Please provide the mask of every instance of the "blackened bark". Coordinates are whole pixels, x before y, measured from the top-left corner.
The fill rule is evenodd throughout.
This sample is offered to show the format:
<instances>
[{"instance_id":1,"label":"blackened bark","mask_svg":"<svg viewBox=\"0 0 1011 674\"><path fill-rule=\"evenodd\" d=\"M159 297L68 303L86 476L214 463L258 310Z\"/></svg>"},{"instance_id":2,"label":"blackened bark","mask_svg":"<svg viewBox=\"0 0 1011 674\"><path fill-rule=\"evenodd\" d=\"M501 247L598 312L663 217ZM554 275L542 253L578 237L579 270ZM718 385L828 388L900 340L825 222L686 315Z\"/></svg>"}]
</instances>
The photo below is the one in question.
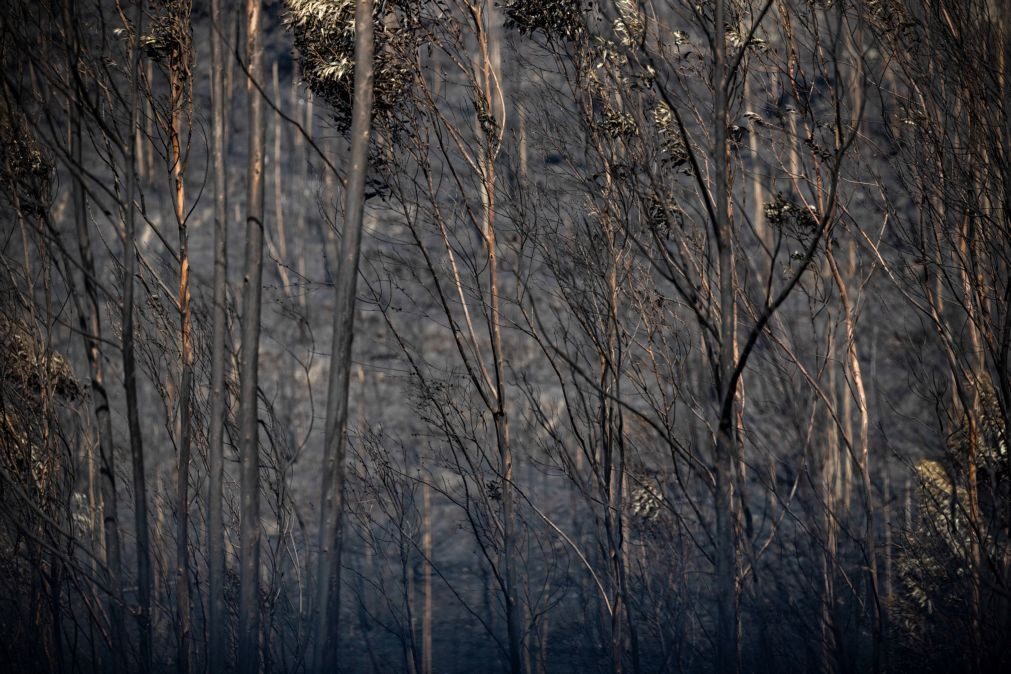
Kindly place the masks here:
<instances>
[{"instance_id":1,"label":"blackened bark","mask_svg":"<svg viewBox=\"0 0 1011 674\"><path fill-rule=\"evenodd\" d=\"M137 2L134 13L135 41L132 47L130 128L128 153L130 165L127 172L126 229L123 259L122 351L124 373L124 380L132 469L137 556L138 610L137 614L140 646L140 667L148 672L152 665L151 609L151 572L149 532L147 518L146 484L144 462L143 438L140 424L135 352L134 305L134 281L136 273L136 211L134 204L137 190L139 142L140 134L138 130L140 94L139 76L140 52L137 42L143 30L143 2Z\"/></svg>"},{"instance_id":2,"label":"blackened bark","mask_svg":"<svg viewBox=\"0 0 1011 674\"><path fill-rule=\"evenodd\" d=\"M717 671L721 674L735 674L737 670L738 638L737 625L736 576L737 572L736 543L733 516L734 490L734 455L736 451L733 405L727 403L736 396L734 339L735 329L734 246L729 210L729 187L727 125L726 41L724 37L725 0L717 0L715 11L715 58L713 80L715 99L713 126L714 135L715 189L715 229L719 263L720 307L719 399L720 407L715 451L716 483L715 509L716 514L717 606Z\"/></svg>"},{"instance_id":3,"label":"blackened bark","mask_svg":"<svg viewBox=\"0 0 1011 674\"><path fill-rule=\"evenodd\" d=\"M226 613L224 603L224 578L225 564L222 502L223 494L223 448L225 416L227 412L224 384L225 367L227 255L227 186L224 162L224 87L221 31L224 25L222 21L221 0L211 0L211 42L212 160L214 175L214 256L212 360L208 458L209 470L208 523L209 604L208 663L210 672L224 672L225 663Z\"/></svg>"},{"instance_id":4,"label":"blackened bark","mask_svg":"<svg viewBox=\"0 0 1011 674\"><path fill-rule=\"evenodd\" d=\"M263 49L260 40L261 0L247 0L247 81L249 142L248 157L246 239L240 369L240 454L241 470L240 587L238 659L240 673L253 674L259 669L259 545L260 539L259 510L258 437L257 392L262 280L264 191L263 184L265 134L262 97L258 87L263 71Z\"/></svg>"},{"instance_id":5,"label":"blackened bark","mask_svg":"<svg viewBox=\"0 0 1011 674\"><path fill-rule=\"evenodd\" d=\"M79 321L89 368L92 402L96 419L99 439L99 476L102 506L105 560L108 582L113 594L109 597L108 608L114 643L123 643L125 632L121 587L121 548L119 534L115 477L115 461L110 410L105 384L104 357L102 350L103 343L98 289L95 279L95 267L87 218L87 203L80 173L75 171L73 175L73 193L74 213L85 296L84 301L79 303ZM77 102L71 102L71 150L75 166L82 166L81 127ZM124 669L123 654L114 647L110 655L114 670Z\"/></svg>"},{"instance_id":6,"label":"blackened bark","mask_svg":"<svg viewBox=\"0 0 1011 674\"><path fill-rule=\"evenodd\" d=\"M319 673L336 671L340 580L341 532L344 492L344 471L351 349L354 329L355 296L364 206L364 188L367 171L373 89L373 0L357 0L355 17L355 94L352 113L350 160L343 234L339 246L339 265L335 281L336 291L325 435L324 474L321 501L323 508L321 518L319 572L317 595L317 624L314 665Z\"/></svg>"}]
</instances>

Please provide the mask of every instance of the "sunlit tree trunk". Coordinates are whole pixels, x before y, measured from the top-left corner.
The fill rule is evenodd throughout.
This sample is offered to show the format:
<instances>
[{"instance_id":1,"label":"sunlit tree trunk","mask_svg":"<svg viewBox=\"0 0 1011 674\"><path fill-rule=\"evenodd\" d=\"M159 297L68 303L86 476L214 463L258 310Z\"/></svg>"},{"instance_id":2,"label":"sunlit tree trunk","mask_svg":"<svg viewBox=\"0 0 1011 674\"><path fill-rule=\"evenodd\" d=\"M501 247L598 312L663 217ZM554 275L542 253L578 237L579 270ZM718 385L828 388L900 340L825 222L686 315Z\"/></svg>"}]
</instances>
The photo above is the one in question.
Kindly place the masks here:
<instances>
[{"instance_id":1,"label":"sunlit tree trunk","mask_svg":"<svg viewBox=\"0 0 1011 674\"><path fill-rule=\"evenodd\" d=\"M172 172L174 184L173 201L178 231L179 251L179 272L178 305L180 317L180 342L181 376L179 394L177 487L176 590L179 637L176 665L180 674L188 674L190 667L191 628L189 574L189 471L192 441L192 417L193 362L188 221L185 203L185 173L187 160L182 138L184 117L188 118L187 109L190 104L188 92L190 65L189 43L180 44L179 53L174 53L169 66L171 119L169 128ZM189 26L190 16L174 17ZM189 10L184 2L177 11Z\"/></svg>"}]
</instances>

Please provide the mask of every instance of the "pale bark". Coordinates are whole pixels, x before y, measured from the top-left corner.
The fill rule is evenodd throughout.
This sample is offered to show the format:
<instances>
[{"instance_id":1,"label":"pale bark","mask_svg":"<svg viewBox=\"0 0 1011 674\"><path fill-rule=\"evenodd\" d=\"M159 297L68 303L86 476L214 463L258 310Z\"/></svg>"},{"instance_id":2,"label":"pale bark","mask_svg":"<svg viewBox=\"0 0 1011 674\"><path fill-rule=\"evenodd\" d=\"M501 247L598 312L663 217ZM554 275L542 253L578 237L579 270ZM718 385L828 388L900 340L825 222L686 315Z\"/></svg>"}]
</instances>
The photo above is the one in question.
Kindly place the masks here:
<instances>
[{"instance_id":1,"label":"pale bark","mask_svg":"<svg viewBox=\"0 0 1011 674\"><path fill-rule=\"evenodd\" d=\"M188 105L185 73L188 69L188 53L183 53L170 65L171 109L170 143L174 192L173 196L179 243L179 293L181 378L179 396L179 420L178 425L179 451L177 469L177 485L176 590L179 637L177 653L177 672L188 674L190 667L190 642L191 634L189 571L189 469L192 440L192 419L193 355L190 299L190 270L187 214L185 208L185 158L181 138L184 108Z\"/></svg>"},{"instance_id":2,"label":"pale bark","mask_svg":"<svg viewBox=\"0 0 1011 674\"><path fill-rule=\"evenodd\" d=\"M482 226L487 256L489 304L488 326L491 342L494 375L491 396L499 460L498 469L502 485L502 526L503 546L501 560L510 670L514 674L522 673L522 660L520 614L515 574L515 525L513 483L513 457L505 399L504 358L501 331L500 289L495 221L495 193L496 185L495 162L501 138L492 135L505 126L505 111L501 88L502 77L497 16L494 3L486 1L481 9L473 8L475 28L478 32L479 86L484 108L495 121L492 129L477 131L483 138L482 153L478 161L481 173Z\"/></svg>"},{"instance_id":3,"label":"pale bark","mask_svg":"<svg viewBox=\"0 0 1011 674\"><path fill-rule=\"evenodd\" d=\"M276 255L276 265L281 281L284 294L290 296L293 290L287 265L288 259L287 239L284 220L284 202L282 172L283 154L283 140L284 128L282 120L282 111L283 105L279 80L278 64L276 60L272 65L272 87L275 110L273 125L273 156L272 160L273 170L274 206L275 227L277 239Z\"/></svg>"},{"instance_id":4,"label":"pale bark","mask_svg":"<svg viewBox=\"0 0 1011 674\"><path fill-rule=\"evenodd\" d=\"M859 439L855 449L861 481L864 511L864 523L863 542L867 558L868 586L868 601L871 608L874 629L872 643L875 671L880 667L880 658L882 618L878 576L876 536L874 525L874 502L870 473L869 436L869 414L867 398L856 340L856 320L855 309L850 300L846 282L839 270L830 245L825 251L837 288L842 306L846 340L846 367L852 386L852 394L857 406L859 422Z\"/></svg>"}]
</instances>

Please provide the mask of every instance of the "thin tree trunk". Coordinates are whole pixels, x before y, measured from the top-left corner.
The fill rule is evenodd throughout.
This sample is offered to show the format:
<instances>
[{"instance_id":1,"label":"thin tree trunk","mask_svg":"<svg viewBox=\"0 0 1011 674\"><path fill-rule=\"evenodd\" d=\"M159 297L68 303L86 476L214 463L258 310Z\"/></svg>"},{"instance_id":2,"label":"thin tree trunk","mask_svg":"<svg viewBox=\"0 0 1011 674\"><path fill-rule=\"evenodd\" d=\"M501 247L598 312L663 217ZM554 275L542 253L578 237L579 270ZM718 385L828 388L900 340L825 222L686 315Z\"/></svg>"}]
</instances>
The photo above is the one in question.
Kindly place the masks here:
<instances>
[{"instance_id":1,"label":"thin tree trunk","mask_svg":"<svg viewBox=\"0 0 1011 674\"><path fill-rule=\"evenodd\" d=\"M431 488L426 480L422 486L423 515L422 528L423 580L422 644L423 652L423 663L422 670L423 674L432 674L432 611L433 607L432 584L432 533Z\"/></svg>"},{"instance_id":2,"label":"thin tree trunk","mask_svg":"<svg viewBox=\"0 0 1011 674\"><path fill-rule=\"evenodd\" d=\"M102 351L101 309L87 215L87 198L80 169L83 165L83 157L80 98L84 93L75 87L69 102L70 150L74 169L72 173L72 206L85 294L84 301L77 301L79 325L89 366L91 397L97 425L99 452L99 475L103 522L105 565L112 594L108 598L108 611L114 643L122 643L126 636L122 600L122 569L117 507L115 457L109 402L105 386L104 357ZM80 45L74 5L68 3L64 8L65 29L72 39L72 55L68 67L76 70L79 66ZM114 648L110 656L113 671L125 670L125 658L122 652ZM72 280L72 272L68 264L67 275Z\"/></svg>"},{"instance_id":3,"label":"thin tree trunk","mask_svg":"<svg viewBox=\"0 0 1011 674\"><path fill-rule=\"evenodd\" d=\"M147 148L145 155L145 162L144 169L147 183L151 183L154 178L155 162L154 151L154 147L151 141L155 134L154 130L155 118L152 101L150 97L146 97L145 110L145 136ZM145 75L149 87L153 77L153 61L149 59L146 63Z\"/></svg>"},{"instance_id":4,"label":"thin tree trunk","mask_svg":"<svg viewBox=\"0 0 1011 674\"><path fill-rule=\"evenodd\" d=\"M519 674L522 670L518 598L514 569L515 553L513 478L513 460L509 432L508 418L505 405L504 361L500 325L501 324L496 236L493 219L494 199L494 170L490 161L485 167L486 226L486 237L488 257L492 344L495 369L496 395L496 407L493 411L499 455L499 469L502 480L503 555L507 628L511 673Z\"/></svg>"},{"instance_id":5,"label":"thin tree trunk","mask_svg":"<svg viewBox=\"0 0 1011 674\"><path fill-rule=\"evenodd\" d=\"M760 159L759 133L754 132L748 132L748 142L753 164L751 180L752 204L751 212L756 236L763 245L771 248L768 230L766 226L764 209L765 195L764 181L762 173L764 166ZM757 98L753 93L751 79L744 77L743 92L746 106L750 106L753 111L756 106ZM774 261L770 259L768 267L772 268Z\"/></svg>"},{"instance_id":6,"label":"thin tree trunk","mask_svg":"<svg viewBox=\"0 0 1011 674\"><path fill-rule=\"evenodd\" d=\"M516 105L517 120L519 177L521 186L526 189L529 172L528 169L528 149L526 121L526 106L520 103Z\"/></svg>"},{"instance_id":7,"label":"thin tree trunk","mask_svg":"<svg viewBox=\"0 0 1011 674\"><path fill-rule=\"evenodd\" d=\"M180 674L188 674L190 667L190 635L191 631L189 573L189 505L188 484L192 433L192 411L191 407L193 368L189 274L188 224L185 209L185 189L184 176L186 159L183 153L181 136L182 132L183 108L187 105L184 74L188 55L183 53L172 63L170 76L171 96L171 123L170 136L174 185L174 204L178 231L180 270L178 305L180 316L180 334L181 378L179 396L179 450L177 470L177 510L176 589L179 635L177 654L177 669Z\"/></svg>"},{"instance_id":8,"label":"thin tree trunk","mask_svg":"<svg viewBox=\"0 0 1011 674\"><path fill-rule=\"evenodd\" d=\"M227 262L227 179L224 162L224 103L225 99L221 32L225 26L222 20L221 0L211 0L211 104L212 160L214 175L214 259L212 360L208 458L209 470L208 519L209 608L208 661L210 673L223 672L225 667L226 612L224 603L225 563L223 517L223 450L225 418L227 413L225 394L225 343L227 327L226 304Z\"/></svg>"},{"instance_id":9,"label":"thin tree trunk","mask_svg":"<svg viewBox=\"0 0 1011 674\"><path fill-rule=\"evenodd\" d=\"M167 534L166 514L164 507L155 507L154 512L154 518L152 536L152 595L155 606L168 604L168 592L164 586L164 581L168 573L165 557ZM152 615L152 621L153 643L160 643L171 628L165 611L154 611ZM155 492L167 493L168 489L164 477L160 477L155 488Z\"/></svg>"},{"instance_id":10,"label":"thin tree trunk","mask_svg":"<svg viewBox=\"0 0 1011 674\"><path fill-rule=\"evenodd\" d=\"M835 671L834 656L836 646L835 639L833 610L835 593L834 584L837 547L836 502L836 485L839 460L839 430L833 422L830 411L826 409L826 436L820 482L823 522L825 541L821 556L822 587L821 606L821 638L820 649L821 671L825 674L831 674ZM826 365L828 381L827 387L831 400L835 400L837 370L838 366L834 353L834 330L829 335L827 352L829 361Z\"/></svg>"},{"instance_id":11,"label":"thin tree trunk","mask_svg":"<svg viewBox=\"0 0 1011 674\"><path fill-rule=\"evenodd\" d=\"M858 454L864 505L864 544L868 561L869 603L872 608L873 631L872 646L874 671L879 671L881 664L881 638L882 620L878 576L876 542L874 527L874 505L869 462L869 411L856 342L855 312L850 300L845 281L840 272L830 246L826 254L837 287L842 305L846 335L846 362L853 385L853 391L859 415L859 443L856 448Z\"/></svg>"},{"instance_id":12,"label":"thin tree trunk","mask_svg":"<svg viewBox=\"0 0 1011 674\"><path fill-rule=\"evenodd\" d=\"M140 643L140 667L146 671L150 670L152 665L151 621L151 569L142 430L140 425L134 340L134 280L136 272L136 210L134 206L139 166L139 146L140 132L138 114L140 91L139 81L140 51L137 41L143 29L143 3L137 2L133 18L136 34L132 47L130 127L132 131L127 175L126 234L124 243L123 268L122 345L125 392L133 474L134 508L137 552L138 620Z\"/></svg>"},{"instance_id":13,"label":"thin tree trunk","mask_svg":"<svg viewBox=\"0 0 1011 674\"><path fill-rule=\"evenodd\" d=\"M510 671L514 674L522 673L522 658L519 602L515 576L515 537L513 481L513 459L505 401L504 358L501 334L500 289L495 223L495 162L499 139L491 137L495 130L484 130L483 155L480 160L482 179L483 232L487 251L490 303L489 329L494 363L494 397L495 407L492 411L495 425L497 446L499 451L499 471L502 482L502 513L503 545L502 562ZM475 14L481 52L481 75L483 102L487 113L496 118L494 128L502 128L506 121L504 107L497 116L496 93L501 101L501 84L502 80L497 15L494 3L486 2L483 8L484 20Z\"/></svg>"},{"instance_id":14,"label":"thin tree trunk","mask_svg":"<svg viewBox=\"0 0 1011 674\"><path fill-rule=\"evenodd\" d=\"M237 2L232 5L226 5L227 16L222 16L221 34L227 38L232 46L233 53L237 55L242 36L243 22L243 4ZM224 60L224 91L230 94L236 91L235 80L236 63L241 60L237 57ZM228 156L229 142L234 124L234 107L229 105L226 109L224 120L225 155Z\"/></svg>"},{"instance_id":15,"label":"thin tree trunk","mask_svg":"<svg viewBox=\"0 0 1011 674\"><path fill-rule=\"evenodd\" d=\"M312 157L312 149L303 139L302 133L295 133L294 154L299 165L298 180L299 188L303 197L295 212L296 221L294 230L300 244L297 262L297 268L300 286L298 295L299 303L303 311L307 324L311 318L307 287L301 284L307 283L307 272L306 263L307 251L310 238L306 225L306 205L310 203L311 192L309 184L309 168ZM307 136L311 139L313 135L314 118L313 113L313 96L311 91L306 91L305 114L303 126ZM293 76L293 92L298 80ZM297 100L293 93L292 100Z\"/></svg>"},{"instance_id":16,"label":"thin tree trunk","mask_svg":"<svg viewBox=\"0 0 1011 674\"><path fill-rule=\"evenodd\" d=\"M259 663L259 555L260 549L258 431L257 397L264 230L264 166L265 132L262 97L257 88L263 73L263 49L260 40L261 0L247 0L247 82L249 147L248 152L246 240L240 370L240 441L241 481L240 572L238 667L241 674L256 674Z\"/></svg>"},{"instance_id":17,"label":"thin tree trunk","mask_svg":"<svg viewBox=\"0 0 1011 674\"><path fill-rule=\"evenodd\" d=\"M971 585L968 599L972 625L971 630L971 664L973 673L981 671L982 636L981 632L982 616L981 578L980 573L982 558L979 536L981 530L978 479L979 444L981 435L978 420L981 408L981 396L980 387L985 376L986 358L978 328L980 314L984 309L978 303L975 289L987 285L980 279L973 279L967 266L976 268L976 237L970 222L970 215L961 219L958 257L963 296L962 302L966 315L966 326L972 353L977 357L968 363L967 369L972 390L971 407L963 412L968 422L966 505L969 523L969 554L972 565L970 575ZM977 176L976 194L980 193Z\"/></svg>"},{"instance_id":18,"label":"thin tree trunk","mask_svg":"<svg viewBox=\"0 0 1011 674\"><path fill-rule=\"evenodd\" d=\"M79 319L91 380L91 396L95 414L99 439L99 476L102 505L106 571L113 595L109 597L108 607L114 643L123 643L125 632L121 587L121 548L119 534L115 477L115 458L109 402L105 386L104 357L102 351L102 333L98 289L95 282L95 267L88 226L86 197L79 173L75 170L73 178L74 211L85 295L85 301L79 304ZM82 156L80 118L75 104L72 108L72 153L76 167L81 165ZM114 647L111 656L114 670L118 671L124 668L124 654Z\"/></svg>"},{"instance_id":19,"label":"thin tree trunk","mask_svg":"<svg viewBox=\"0 0 1011 674\"><path fill-rule=\"evenodd\" d=\"M998 316L1002 317L1002 322L999 354L996 359L996 383L998 391L1005 402L1002 410L1004 425L1002 442L1005 448L1011 444L1011 384L1009 356L1011 349L1011 284L1005 284L1003 303L1003 311L994 312L995 324ZM1003 120L1002 148L1006 163L1011 155L1011 3L1003 3L1003 11L999 13L1001 42L1003 46L999 61L999 77L1003 110ZM1005 165L1002 175L1002 185L1001 204L1004 232L1011 231L1011 167ZM1004 601L1003 614L998 620L1002 619L1005 630L1011 629L1011 601ZM1011 521L1011 499L1008 499L1003 510L1002 516L1005 522Z\"/></svg>"},{"instance_id":20,"label":"thin tree trunk","mask_svg":"<svg viewBox=\"0 0 1011 674\"><path fill-rule=\"evenodd\" d=\"M411 564L411 549L414 545L407 543L407 536L402 526L399 533L400 572L403 598L403 604L406 616L406 631L402 640L407 674L419 674L421 669L421 659L422 655L419 651L417 640L416 599L416 579L413 566ZM401 493L402 502L406 503L408 498L412 496L404 486Z\"/></svg>"},{"instance_id":21,"label":"thin tree trunk","mask_svg":"<svg viewBox=\"0 0 1011 674\"><path fill-rule=\"evenodd\" d=\"M134 169L137 173L136 180L143 179L147 161L146 155L153 151L144 140L144 133L140 121L140 110L130 110L133 114L133 142L135 148ZM139 56L135 62L131 55L131 95L139 96L139 75L140 61ZM138 20L135 15L134 20L138 35L142 32L142 19ZM148 97L145 97L146 105L150 105ZM131 49L136 49L135 45L131 44ZM143 7L139 2L137 7Z\"/></svg>"},{"instance_id":22,"label":"thin tree trunk","mask_svg":"<svg viewBox=\"0 0 1011 674\"><path fill-rule=\"evenodd\" d=\"M716 40L713 82L715 94L714 121L715 198L716 218L715 227L719 262L720 304L719 402L720 408L715 452L716 466L716 499L717 627L717 673L734 674L738 671L738 643L736 577L737 573L736 540L733 518L734 484L733 474L736 443L734 436L734 399L737 392L730 387L735 366L734 349L735 316L734 255L729 209L729 183L727 129L726 42L722 35L725 18L725 0L717 0L715 14Z\"/></svg>"},{"instance_id":23,"label":"thin tree trunk","mask_svg":"<svg viewBox=\"0 0 1011 674\"><path fill-rule=\"evenodd\" d=\"M537 674L547 674L548 671L547 666L549 651L548 647L550 635L550 622L551 614L547 611L540 620L540 627L536 660L537 660ZM551 585L545 585L545 592L549 589Z\"/></svg>"},{"instance_id":24,"label":"thin tree trunk","mask_svg":"<svg viewBox=\"0 0 1011 674\"><path fill-rule=\"evenodd\" d=\"M282 117L282 104L278 65L276 59L272 66L272 83L274 102L276 109L274 117L273 169L274 205L275 226L277 239L277 268L281 279L284 295L289 296L293 292L288 269L288 263L287 240L284 221L284 212L282 166L284 156L282 152L284 127Z\"/></svg>"},{"instance_id":25,"label":"thin tree trunk","mask_svg":"<svg viewBox=\"0 0 1011 674\"><path fill-rule=\"evenodd\" d=\"M629 508L624 505L624 495L619 510L620 534L621 547L619 575L621 582L621 591L624 601L624 617L628 626L628 644L632 659L632 674L640 674L641 668L639 648L638 631L634 617L630 595L629 570L632 566L631 549L628 539L632 532ZM624 455L626 451L623 437L619 440L621 444L622 464L621 477L623 484L622 493L628 495L628 473L624 466L626 461ZM621 415L620 408L617 414Z\"/></svg>"},{"instance_id":26,"label":"thin tree trunk","mask_svg":"<svg viewBox=\"0 0 1011 674\"><path fill-rule=\"evenodd\" d=\"M337 657L340 584L341 532L344 495L344 461L348 405L351 350L354 328L355 297L363 219L365 179L367 175L373 89L373 0L357 0L355 16L355 62L354 77L355 93L352 112L350 160L343 233L339 248L339 264L335 281L336 294L324 442L324 472L321 499L322 509L320 535L319 572L317 592L317 626L315 638L314 666L319 673L337 671Z\"/></svg>"}]
</instances>

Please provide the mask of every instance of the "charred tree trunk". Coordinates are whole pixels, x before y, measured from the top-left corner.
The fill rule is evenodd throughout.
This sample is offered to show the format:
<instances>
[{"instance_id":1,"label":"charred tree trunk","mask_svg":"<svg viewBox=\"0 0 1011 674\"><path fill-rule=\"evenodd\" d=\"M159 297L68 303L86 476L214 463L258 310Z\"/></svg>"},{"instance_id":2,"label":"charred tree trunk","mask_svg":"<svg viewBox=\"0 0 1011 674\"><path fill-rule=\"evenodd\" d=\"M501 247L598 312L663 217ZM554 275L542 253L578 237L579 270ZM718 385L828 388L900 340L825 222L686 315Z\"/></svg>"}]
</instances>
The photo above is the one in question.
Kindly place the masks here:
<instances>
[{"instance_id":1,"label":"charred tree trunk","mask_svg":"<svg viewBox=\"0 0 1011 674\"><path fill-rule=\"evenodd\" d=\"M180 317L180 340L181 378L179 396L179 449L177 469L177 511L176 590L179 636L177 655L177 669L180 674L188 674L190 667L190 643L191 635L189 572L189 471L192 439L193 348L192 343L189 245L187 216L185 208L185 167L186 159L182 144L182 129L184 109L188 104L186 89L188 77L188 45L182 45L180 51L173 60L170 67L171 108L170 135L172 169L174 185L173 196L179 243L179 273L178 306ZM189 16L179 18L188 22Z\"/></svg>"},{"instance_id":2,"label":"charred tree trunk","mask_svg":"<svg viewBox=\"0 0 1011 674\"><path fill-rule=\"evenodd\" d=\"M355 92L352 113L350 160L343 234L339 246L339 265L335 282L336 294L326 416L324 470L321 500L322 506L314 665L319 673L335 671L337 666L342 513L344 505L344 459L346 443L351 349L354 330L355 297L364 207L364 188L367 173L373 91L373 0L357 0L355 16L355 63L354 76Z\"/></svg>"},{"instance_id":3,"label":"charred tree trunk","mask_svg":"<svg viewBox=\"0 0 1011 674\"><path fill-rule=\"evenodd\" d=\"M433 611L432 578L432 519L431 486L426 480L422 485L423 516L422 523L422 536L423 574L422 581L423 599L422 622L422 649L423 653L422 674L432 674L432 625Z\"/></svg>"},{"instance_id":4,"label":"charred tree trunk","mask_svg":"<svg viewBox=\"0 0 1011 674\"><path fill-rule=\"evenodd\" d=\"M258 383L258 355L260 331L264 229L264 163L265 131L262 96L258 88L263 72L263 48L260 40L261 0L247 0L247 43L246 48L248 75L247 85L249 145L248 154L246 239L240 370L240 455L241 469L240 590L238 659L241 674L256 674L259 661L259 545L260 541L259 498L258 416L257 405Z\"/></svg>"},{"instance_id":5,"label":"charred tree trunk","mask_svg":"<svg viewBox=\"0 0 1011 674\"><path fill-rule=\"evenodd\" d=\"M208 663L210 672L223 672L225 666L226 612L224 604L225 560L222 502L223 494L223 451L225 419L227 412L225 396L225 364L227 257L227 184L224 162L224 85L221 31L224 27L221 9L221 0L211 0L211 103L212 161L214 176L214 259L212 361L208 460L209 474L208 515L209 598Z\"/></svg>"},{"instance_id":6,"label":"charred tree trunk","mask_svg":"<svg viewBox=\"0 0 1011 674\"><path fill-rule=\"evenodd\" d=\"M135 40L132 48L130 128L129 167L127 173L126 230L123 265L122 348L126 402L133 475L134 507L137 552L138 616L140 643L140 667L150 671L152 664L151 609L151 569L143 443L143 438L140 424L134 338L134 280L136 273L136 210L134 206L137 189L140 132L138 115L140 92L139 78L140 58L139 39L143 25L143 3L137 2L134 14Z\"/></svg>"},{"instance_id":7,"label":"charred tree trunk","mask_svg":"<svg viewBox=\"0 0 1011 674\"><path fill-rule=\"evenodd\" d=\"M87 214L87 199L81 169L83 162L81 111L83 93L78 85L71 93L76 99L70 101L70 127L71 157L74 168L72 172L72 200L81 270L83 279L84 297L77 302L79 324L90 374L91 399L97 424L99 452L99 476L103 523L105 564L109 587L112 593L108 599L108 609L113 647L110 656L112 669L117 672L125 668L125 655L114 646L125 639L125 630L122 600L122 568L117 507L115 457L109 400L105 386L105 375L99 292ZM64 18L68 34L73 36L71 69L78 69L79 48L77 29L77 17L72 15L73 7L68 4ZM68 277L73 272L68 268Z\"/></svg>"},{"instance_id":8,"label":"charred tree trunk","mask_svg":"<svg viewBox=\"0 0 1011 674\"><path fill-rule=\"evenodd\" d=\"M733 515L735 455L736 451L734 405L736 393L734 341L735 329L734 245L729 209L729 183L727 129L727 65L726 42L723 37L726 9L724 0L717 0L715 12L715 58L713 80L715 96L714 106L715 218L714 226L719 268L720 317L720 346L718 370L719 412L715 452L716 484L715 508L716 512L717 618L717 671L721 674L735 674L738 668L737 579L736 538Z\"/></svg>"}]
</instances>

